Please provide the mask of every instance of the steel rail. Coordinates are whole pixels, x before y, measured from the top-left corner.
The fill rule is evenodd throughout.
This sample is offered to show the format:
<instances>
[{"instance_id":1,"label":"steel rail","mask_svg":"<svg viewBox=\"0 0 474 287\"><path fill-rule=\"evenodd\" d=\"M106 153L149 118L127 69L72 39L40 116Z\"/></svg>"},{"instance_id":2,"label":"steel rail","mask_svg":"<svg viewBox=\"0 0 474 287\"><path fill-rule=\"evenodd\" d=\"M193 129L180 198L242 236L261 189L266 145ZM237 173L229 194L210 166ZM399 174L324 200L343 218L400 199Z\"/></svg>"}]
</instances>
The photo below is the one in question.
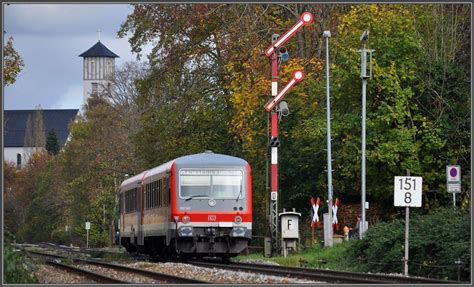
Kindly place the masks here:
<instances>
[{"instance_id":1,"label":"steel rail","mask_svg":"<svg viewBox=\"0 0 474 287\"><path fill-rule=\"evenodd\" d=\"M254 272L262 273L266 274L318 281L322 281L332 283L372 284L395 283L438 283L444 283L446 284L461 283L456 281L448 281L424 278L405 277L388 275L360 273L318 269L292 267L275 265L271 265L251 263L237 263L225 264L210 262L202 262L190 261L189 263L198 266L220 268L224 269Z\"/></svg>"},{"instance_id":2,"label":"steel rail","mask_svg":"<svg viewBox=\"0 0 474 287\"><path fill-rule=\"evenodd\" d=\"M37 255L49 257L56 258L64 259L68 257L65 256L54 254L45 253L36 251L24 250L28 253L34 254Z\"/></svg>"},{"instance_id":3,"label":"steel rail","mask_svg":"<svg viewBox=\"0 0 474 287\"><path fill-rule=\"evenodd\" d=\"M50 248L62 250L67 252L79 254L80 253L88 254L92 256L99 254L110 254L114 255L121 254L123 253L101 250L90 248L74 248L65 246L61 246L51 243L40 243L37 245L42 247L49 248Z\"/></svg>"},{"instance_id":4,"label":"steel rail","mask_svg":"<svg viewBox=\"0 0 474 287\"><path fill-rule=\"evenodd\" d=\"M262 264L257 266L246 266L242 264L237 264L233 263L229 264L224 264L205 262L200 262L190 261L187 263L199 266L204 267L225 269L237 271L244 271L263 274L302 279L324 282L331 283L353 283L376 284L384 283L386 281L368 279L348 278L341 277L340 275L329 274L319 273L309 273L305 271L291 271L287 269L277 268L273 265L266 265Z\"/></svg>"},{"instance_id":5,"label":"steel rail","mask_svg":"<svg viewBox=\"0 0 474 287\"><path fill-rule=\"evenodd\" d=\"M111 263L102 262L94 260L76 259L72 259L76 262L80 263L91 264L104 267L118 270L132 273L139 274L155 279L168 282L167 283L193 284L212 284L214 283L200 280L181 277L164 273L157 272L144 269L140 269Z\"/></svg>"},{"instance_id":6,"label":"steel rail","mask_svg":"<svg viewBox=\"0 0 474 287\"><path fill-rule=\"evenodd\" d=\"M457 281L449 281L445 280L428 278L416 277L410 277L389 275L379 274L373 274L357 272L338 271L334 270L321 269L303 268L299 267L281 266L272 266L270 267L274 268L281 269L279 270L300 271L310 273L316 273L314 272L329 274L340 275L355 278L368 278L376 280L380 280L386 283L416 283L437 284L441 283L450 284L458 284L462 282ZM264 264L250 263L237 263L250 267L258 267Z\"/></svg>"},{"instance_id":7,"label":"steel rail","mask_svg":"<svg viewBox=\"0 0 474 287\"><path fill-rule=\"evenodd\" d=\"M47 260L46 263L55 267L57 267L65 270L71 272L81 275L100 283L110 283L114 284L118 283L123 284L129 284L133 282L130 282L117 279L107 276L94 272L82 269L77 268L73 266L68 265L53 261L54 260Z\"/></svg>"},{"instance_id":8,"label":"steel rail","mask_svg":"<svg viewBox=\"0 0 474 287\"><path fill-rule=\"evenodd\" d=\"M157 272L148 270L135 268L116 264L103 262L94 260L90 260L75 258L71 258L72 261L77 263L84 264L89 264L127 272L142 275L168 283L191 284L214 284L210 282L200 280L181 277L164 273ZM34 251L26 251L36 255L51 257L59 259L64 259L69 258L65 256L45 253ZM131 282L124 282L127 283L133 283ZM76 268L71 266L70 266L72 268Z\"/></svg>"}]
</instances>

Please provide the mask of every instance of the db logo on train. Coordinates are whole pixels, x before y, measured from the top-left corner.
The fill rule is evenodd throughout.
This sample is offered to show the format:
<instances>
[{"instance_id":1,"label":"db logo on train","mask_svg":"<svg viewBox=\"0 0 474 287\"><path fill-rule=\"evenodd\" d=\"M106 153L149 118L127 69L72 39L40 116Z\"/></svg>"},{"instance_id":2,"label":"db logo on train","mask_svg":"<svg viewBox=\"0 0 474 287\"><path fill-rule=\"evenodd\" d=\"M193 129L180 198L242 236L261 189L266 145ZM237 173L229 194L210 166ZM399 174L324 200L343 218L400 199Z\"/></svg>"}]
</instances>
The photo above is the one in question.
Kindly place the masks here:
<instances>
[{"instance_id":1,"label":"db logo on train","mask_svg":"<svg viewBox=\"0 0 474 287\"><path fill-rule=\"evenodd\" d=\"M208 221L216 221L216 215L208 215Z\"/></svg>"}]
</instances>

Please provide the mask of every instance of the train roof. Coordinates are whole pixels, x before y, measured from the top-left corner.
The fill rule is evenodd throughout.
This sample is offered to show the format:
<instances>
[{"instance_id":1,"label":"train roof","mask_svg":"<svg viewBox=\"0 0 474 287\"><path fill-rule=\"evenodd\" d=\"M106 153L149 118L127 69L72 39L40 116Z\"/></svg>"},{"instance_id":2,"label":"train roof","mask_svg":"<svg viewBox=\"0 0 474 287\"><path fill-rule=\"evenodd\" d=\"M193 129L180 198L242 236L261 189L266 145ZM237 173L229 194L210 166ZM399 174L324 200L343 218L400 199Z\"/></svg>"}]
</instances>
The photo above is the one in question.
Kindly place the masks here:
<instances>
[{"instance_id":1,"label":"train roof","mask_svg":"<svg viewBox=\"0 0 474 287\"><path fill-rule=\"evenodd\" d=\"M179 166L188 167L207 165L208 166L245 166L248 164L247 161L237 157L221 154L217 154L210 151L206 151L201 153L183 156L156 167L152 168L132 177L125 180L120 186L120 188L133 184L140 183L144 179L171 170L171 166L175 163Z\"/></svg>"},{"instance_id":2,"label":"train roof","mask_svg":"<svg viewBox=\"0 0 474 287\"><path fill-rule=\"evenodd\" d=\"M177 158L174 162L178 165L210 165L214 166L239 165L246 166L247 162L240 158L232 156L222 154L214 153L211 151L204 151L206 152L195 154L189 155Z\"/></svg>"},{"instance_id":3,"label":"train roof","mask_svg":"<svg viewBox=\"0 0 474 287\"><path fill-rule=\"evenodd\" d=\"M138 183L142 181L143 176L149 171L147 170L139 174L127 179L121 183L120 188L127 186L134 183Z\"/></svg>"},{"instance_id":4,"label":"train roof","mask_svg":"<svg viewBox=\"0 0 474 287\"><path fill-rule=\"evenodd\" d=\"M166 172L170 170L172 165L175 160L171 160L166 163L159 166L153 168L149 170L148 171L145 177L147 178L157 174L162 174L160 173Z\"/></svg>"}]
</instances>

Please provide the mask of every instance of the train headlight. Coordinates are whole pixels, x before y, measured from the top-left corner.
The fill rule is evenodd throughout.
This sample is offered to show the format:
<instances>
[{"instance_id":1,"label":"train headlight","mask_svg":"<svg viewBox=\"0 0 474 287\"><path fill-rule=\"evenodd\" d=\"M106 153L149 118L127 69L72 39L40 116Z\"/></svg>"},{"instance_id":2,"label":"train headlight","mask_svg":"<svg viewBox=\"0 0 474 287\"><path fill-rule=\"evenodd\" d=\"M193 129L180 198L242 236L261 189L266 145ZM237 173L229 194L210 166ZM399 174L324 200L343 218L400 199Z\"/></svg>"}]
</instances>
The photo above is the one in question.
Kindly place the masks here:
<instances>
[{"instance_id":1,"label":"train headlight","mask_svg":"<svg viewBox=\"0 0 474 287\"><path fill-rule=\"evenodd\" d=\"M182 223L184 224L188 224L190 221L190 217L188 215L184 215L182 218Z\"/></svg>"},{"instance_id":2,"label":"train headlight","mask_svg":"<svg viewBox=\"0 0 474 287\"><path fill-rule=\"evenodd\" d=\"M237 215L234 220L235 223L238 224L242 223L242 219L241 216Z\"/></svg>"}]
</instances>

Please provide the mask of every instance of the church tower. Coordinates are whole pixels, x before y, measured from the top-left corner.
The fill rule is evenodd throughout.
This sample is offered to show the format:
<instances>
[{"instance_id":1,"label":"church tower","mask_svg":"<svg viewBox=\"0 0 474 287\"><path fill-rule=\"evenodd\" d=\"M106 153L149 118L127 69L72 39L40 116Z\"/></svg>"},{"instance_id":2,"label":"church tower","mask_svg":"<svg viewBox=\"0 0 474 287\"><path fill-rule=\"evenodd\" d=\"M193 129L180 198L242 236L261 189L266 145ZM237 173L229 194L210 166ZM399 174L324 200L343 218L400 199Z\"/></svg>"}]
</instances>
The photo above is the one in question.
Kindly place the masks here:
<instances>
[{"instance_id":1,"label":"church tower","mask_svg":"<svg viewBox=\"0 0 474 287\"><path fill-rule=\"evenodd\" d=\"M104 45L99 40L96 44L79 56L79 57L83 57L83 104L86 104L89 97L95 94L99 94L107 90L110 90L113 83L115 68L115 58L120 57L112 52Z\"/></svg>"}]
</instances>

